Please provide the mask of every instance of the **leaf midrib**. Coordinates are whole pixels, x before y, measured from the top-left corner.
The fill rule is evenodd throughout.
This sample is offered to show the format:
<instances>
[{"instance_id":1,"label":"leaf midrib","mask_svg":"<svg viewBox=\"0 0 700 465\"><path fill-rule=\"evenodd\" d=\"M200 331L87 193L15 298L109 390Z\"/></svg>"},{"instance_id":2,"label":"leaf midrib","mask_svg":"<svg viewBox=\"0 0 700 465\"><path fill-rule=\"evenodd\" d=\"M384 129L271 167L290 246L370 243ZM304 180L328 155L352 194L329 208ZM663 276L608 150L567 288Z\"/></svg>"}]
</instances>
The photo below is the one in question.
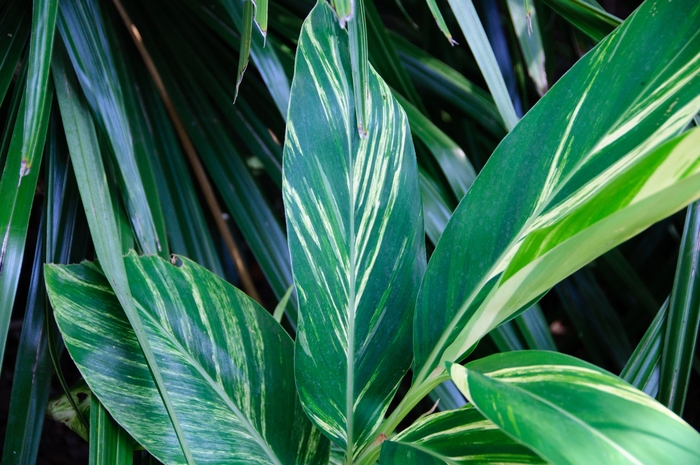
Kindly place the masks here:
<instances>
[{"instance_id":1,"label":"leaf midrib","mask_svg":"<svg viewBox=\"0 0 700 465\"><path fill-rule=\"evenodd\" d=\"M276 455L269 445L227 394L218 383L215 382L200 363L183 347L174 335L160 324L135 298L133 301L139 312L147 318L155 328L159 328L161 335L178 349L178 350L186 359L196 369L209 385L240 420L248 432L256 441L274 463L278 465L282 465L282 463Z\"/></svg>"},{"instance_id":2,"label":"leaf midrib","mask_svg":"<svg viewBox=\"0 0 700 465\"><path fill-rule=\"evenodd\" d=\"M417 378L418 382L422 382L428 377L426 370L438 356L439 353L443 353L454 341L443 348L448 337L453 331L485 284L493 277L494 270L499 268L504 257L509 257L514 247L518 244L531 232L529 227L539 218L543 211L575 175L590 159L590 155L596 152L598 146L594 145L588 150L588 154L582 157L569 174L561 179L556 188L552 189L545 200L538 203L538 207L527 219L516 236L511 241L487 272L483 274L483 277L461 306L450 323L442 333L440 338L429 355ZM619 127L622 123L630 118L629 112L638 99L628 106L624 114L603 134L598 137L598 144L608 135L612 133L614 128ZM602 173L595 176L577 190L578 191L594 180ZM498 289L502 283L499 277L499 281L493 288ZM600 71L596 70L592 83L593 83ZM479 308L483 307L486 301Z\"/></svg>"},{"instance_id":3,"label":"leaf midrib","mask_svg":"<svg viewBox=\"0 0 700 465\"><path fill-rule=\"evenodd\" d=\"M560 413L565 417L571 420L575 423L582 425L585 430L590 432L593 436L601 438L604 443L608 444L622 455L626 457L634 463L639 465L643 465L636 457L616 443L612 439L608 437L599 430L583 420L548 400L532 392L517 385L496 379L474 370L470 370L465 367L465 371L473 371L486 378L495 382L509 387L520 392L526 396L547 406ZM469 377L467 374L467 384ZM536 448L528 444L529 447Z\"/></svg>"}]
</instances>

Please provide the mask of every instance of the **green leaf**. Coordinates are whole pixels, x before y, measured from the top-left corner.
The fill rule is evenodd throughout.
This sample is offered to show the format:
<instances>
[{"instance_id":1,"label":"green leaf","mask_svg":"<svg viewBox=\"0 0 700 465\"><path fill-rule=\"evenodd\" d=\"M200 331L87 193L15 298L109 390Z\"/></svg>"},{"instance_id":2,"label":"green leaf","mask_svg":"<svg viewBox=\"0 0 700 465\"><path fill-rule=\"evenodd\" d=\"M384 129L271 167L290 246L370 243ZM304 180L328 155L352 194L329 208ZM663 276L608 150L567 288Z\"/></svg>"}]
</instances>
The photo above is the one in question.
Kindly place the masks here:
<instances>
[{"instance_id":1,"label":"green leaf","mask_svg":"<svg viewBox=\"0 0 700 465\"><path fill-rule=\"evenodd\" d=\"M45 325L45 293L42 269L44 261L44 231L45 214L42 214L39 237L37 237L28 295L12 380L12 388L7 417L8 426L3 446L2 463L8 465L36 463L38 450L53 371L48 353Z\"/></svg>"},{"instance_id":2,"label":"green leaf","mask_svg":"<svg viewBox=\"0 0 700 465\"><path fill-rule=\"evenodd\" d=\"M255 0L255 22L264 38L267 36L268 24L268 0Z\"/></svg>"},{"instance_id":3,"label":"green leaf","mask_svg":"<svg viewBox=\"0 0 700 465\"><path fill-rule=\"evenodd\" d=\"M493 51L477 13L471 0L447 0L450 5L481 71L506 128L511 131L518 122L518 118Z\"/></svg>"},{"instance_id":4,"label":"green leaf","mask_svg":"<svg viewBox=\"0 0 700 465\"><path fill-rule=\"evenodd\" d=\"M345 24L353 18L355 11L355 2L359 0L329 0L333 8L339 22L340 27L345 29Z\"/></svg>"},{"instance_id":5,"label":"green leaf","mask_svg":"<svg viewBox=\"0 0 700 465\"><path fill-rule=\"evenodd\" d=\"M91 400L93 396L89 388L83 381L79 381L75 386L68 390L63 394L50 400L46 410L46 415L50 419L63 424L76 433L88 442L90 433L88 423L83 419L90 418Z\"/></svg>"},{"instance_id":6,"label":"green leaf","mask_svg":"<svg viewBox=\"0 0 700 465\"><path fill-rule=\"evenodd\" d=\"M108 39L110 34L102 7L98 5L92 0L67 0L60 3L58 27L85 96L101 127L107 136L121 176L124 181L123 194L132 225L141 248L146 254L156 254L167 244L160 244L153 218L137 163L129 121L117 67L118 53Z\"/></svg>"},{"instance_id":7,"label":"green leaf","mask_svg":"<svg viewBox=\"0 0 700 465\"><path fill-rule=\"evenodd\" d=\"M370 440L411 362L410 331L416 288L425 266L422 219L415 156L405 115L386 85L371 68L368 85L369 117L368 137L361 139L355 128L354 103L347 33L339 27L332 11L324 2L319 2L306 21L299 41L284 153L284 193L289 245L300 310L295 357L296 380L302 404L312 420L350 457ZM328 367L334 367L336 376L328 377Z\"/></svg>"},{"instance_id":8,"label":"green leaf","mask_svg":"<svg viewBox=\"0 0 700 465\"><path fill-rule=\"evenodd\" d=\"M355 104L355 110L358 132L362 138L367 137L369 112L368 104L369 84L369 67L367 37L367 29L365 18L364 0L353 0L355 3L354 16L348 23L348 32L350 52L351 70Z\"/></svg>"},{"instance_id":9,"label":"green leaf","mask_svg":"<svg viewBox=\"0 0 700 465\"><path fill-rule=\"evenodd\" d=\"M433 244L437 243L451 216L453 209L450 207L447 193L441 185L427 175L424 171L419 169L418 176L424 215L425 233Z\"/></svg>"},{"instance_id":10,"label":"green leaf","mask_svg":"<svg viewBox=\"0 0 700 465\"><path fill-rule=\"evenodd\" d=\"M77 232L85 221L78 221L76 213L80 207L77 189L68 160L68 155L59 122L58 108L54 107L49 126L45 158L48 162L45 169L46 194L43 213L46 227L40 227L37 239L27 304L23 321L12 384L12 392L9 405L8 422L12 427L7 429L3 449L2 463L7 465L36 463L51 383L53 375L51 353L59 352L63 344L51 337L58 331L47 303L43 275L43 265L46 260L55 263L67 263L72 253L79 254L88 241Z\"/></svg>"},{"instance_id":11,"label":"green leaf","mask_svg":"<svg viewBox=\"0 0 700 465\"><path fill-rule=\"evenodd\" d=\"M620 19L608 13L599 6L596 2L592 2L588 0L543 0L544 3L555 11L580 30L595 40L599 42L623 22Z\"/></svg>"},{"instance_id":12,"label":"green leaf","mask_svg":"<svg viewBox=\"0 0 700 465\"><path fill-rule=\"evenodd\" d=\"M528 347L532 349L556 351L557 348L551 334L545 317L539 304L535 304L529 309L514 320L523 335Z\"/></svg>"},{"instance_id":13,"label":"green leaf","mask_svg":"<svg viewBox=\"0 0 700 465\"><path fill-rule=\"evenodd\" d=\"M508 0L507 4L510 15L520 47L527 66L528 74L531 78L539 95L542 96L549 89L545 67L545 55L542 42L536 10L532 1L524 0Z\"/></svg>"},{"instance_id":14,"label":"green leaf","mask_svg":"<svg viewBox=\"0 0 700 465\"><path fill-rule=\"evenodd\" d=\"M290 81L286 74L278 56L273 46L264 47L263 38L255 35L251 37L250 52L252 59L277 107L282 117L286 119L290 90ZM244 23L244 7L243 2L236 0L223 0L223 6L229 13L237 30L243 35ZM211 2L202 3L197 0L186 0L188 6L211 21L217 21L216 16L212 9L222 2L215 0ZM226 34L224 38L232 42L231 31L220 28L215 28L218 32Z\"/></svg>"},{"instance_id":15,"label":"green leaf","mask_svg":"<svg viewBox=\"0 0 700 465\"><path fill-rule=\"evenodd\" d=\"M138 257L132 252L124 260L136 308L142 320L191 452L196 463L220 464L250 462L285 464L320 463L328 458L328 442L307 420L296 396L292 362L293 342L268 313L244 294L203 268L184 258L176 257L177 267L157 257ZM106 279L93 264L76 266L46 266L47 288L68 349L92 390L118 422L140 443L163 463L184 463L178 441L133 331Z\"/></svg>"},{"instance_id":16,"label":"green leaf","mask_svg":"<svg viewBox=\"0 0 700 465\"><path fill-rule=\"evenodd\" d=\"M454 39L447 26L440 10L437 5L435 0L425 0L440 30L445 36L448 40L451 45L456 45L457 43Z\"/></svg>"},{"instance_id":17,"label":"green leaf","mask_svg":"<svg viewBox=\"0 0 700 465\"><path fill-rule=\"evenodd\" d=\"M394 91L394 96L398 101L407 115L411 129L413 134L426 145L440 166L455 196L460 199L464 196L476 177L476 173L463 150L448 136L434 124L406 99Z\"/></svg>"},{"instance_id":18,"label":"green leaf","mask_svg":"<svg viewBox=\"0 0 700 465\"><path fill-rule=\"evenodd\" d=\"M495 424L483 416L473 405L470 404L460 409L428 415L420 419L389 441L382 443L379 465L402 465L431 463L442 464L483 464L487 463L510 464L538 464L545 463L540 457L508 436Z\"/></svg>"},{"instance_id":19,"label":"green leaf","mask_svg":"<svg viewBox=\"0 0 700 465\"><path fill-rule=\"evenodd\" d=\"M456 210L431 259L421 289L414 330L415 381L421 383L446 361L459 361L486 332L528 307L552 286L588 262L657 221L677 211L700 196L700 177L697 173L700 154L700 131L693 130L665 143L684 128L700 106L700 36L693 25L700 16L700 6L689 0L681 5L647 2L624 24L570 70L523 119L516 129L504 139ZM476 244L480 246L456 248L453 244ZM640 72L620 73L622 67ZM572 95L572 89L582 89L581 95ZM445 283L445 276L455 277Z\"/></svg>"},{"instance_id":20,"label":"green leaf","mask_svg":"<svg viewBox=\"0 0 700 465\"><path fill-rule=\"evenodd\" d=\"M115 465L131 465L133 461L134 446L133 441L130 437L115 421L94 395L90 395L90 429L89 436L90 452L89 461L90 465L114 464Z\"/></svg>"},{"instance_id":21,"label":"green leaf","mask_svg":"<svg viewBox=\"0 0 700 465\"><path fill-rule=\"evenodd\" d=\"M153 352L147 338L141 319L134 306L123 260L116 244L122 244L101 157L94 124L87 105L80 92L75 74L68 67L68 54L62 44L58 41L52 63L52 73L56 87L57 97L72 161L80 194L97 256L112 288L121 304L138 341L151 375L167 411L171 424L174 428L182 451L190 465L193 461L168 394L165 388L160 370L155 361Z\"/></svg>"},{"instance_id":22,"label":"green leaf","mask_svg":"<svg viewBox=\"0 0 700 465\"><path fill-rule=\"evenodd\" d=\"M238 69L235 88L236 88L234 103L238 94L243 77L248 65L252 40L253 26L255 10L255 6L252 0L243 0L242 22L240 32L241 41L240 42ZM229 4L233 1L239 1L237 0L230 0L225 4Z\"/></svg>"},{"instance_id":23,"label":"green leaf","mask_svg":"<svg viewBox=\"0 0 700 465\"><path fill-rule=\"evenodd\" d=\"M26 0L14 0L4 5L2 17L0 17L0 104L2 104L8 88L14 76L19 61L25 46L31 30L31 11L29 4Z\"/></svg>"},{"instance_id":24,"label":"green leaf","mask_svg":"<svg viewBox=\"0 0 700 465\"><path fill-rule=\"evenodd\" d=\"M504 124L492 99L487 93L469 81L461 74L449 66L397 35L392 35L393 41L403 63L412 79L424 88L426 92L439 95L449 103L456 106L467 115L471 117L491 134L499 139L503 137L506 132Z\"/></svg>"},{"instance_id":25,"label":"green leaf","mask_svg":"<svg viewBox=\"0 0 700 465\"><path fill-rule=\"evenodd\" d=\"M210 60L200 62L187 60L191 52L205 58L206 42L202 42L202 48L196 42L194 47L176 37L164 44L157 40L157 32L164 34L174 27L172 23L163 21L163 13L155 4L141 2L142 8L151 8L149 21L142 17L140 30L145 43L154 45L149 50L175 106L183 121L189 121L188 133L221 196L259 264L277 297L281 298L293 281L286 238L273 210L268 204L262 190L247 167L240 152L240 146L232 136L235 129L226 119L209 117L222 109L232 107L230 99L219 93L210 96L197 80L204 79L207 73L217 74L220 68L211 68L211 60L221 61L220 57L212 56ZM288 314L292 321L296 320L294 309L290 307ZM170 46L171 50L156 48L155 44ZM130 14L139 12L135 9Z\"/></svg>"},{"instance_id":26,"label":"green leaf","mask_svg":"<svg viewBox=\"0 0 700 465\"><path fill-rule=\"evenodd\" d=\"M0 212L0 366L2 364L10 319L21 268L29 218L39 175L53 94L53 87L48 79L56 20L57 0L36 0L33 7L32 26L33 33L30 39L26 83L18 116L15 121L7 159L5 163L0 181L0 198L4 204Z\"/></svg>"},{"instance_id":27,"label":"green leaf","mask_svg":"<svg viewBox=\"0 0 700 465\"><path fill-rule=\"evenodd\" d=\"M423 113L427 113L415 87L401 61L387 30L384 26L373 0L365 0L368 41L370 60L374 68L390 87L402 94L412 104Z\"/></svg>"},{"instance_id":28,"label":"green leaf","mask_svg":"<svg viewBox=\"0 0 700 465\"><path fill-rule=\"evenodd\" d=\"M655 397L658 391L658 386L663 339L665 332L670 298L668 299L663 304L622 371L620 377L634 386L638 389L642 390L650 396Z\"/></svg>"},{"instance_id":29,"label":"green leaf","mask_svg":"<svg viewBox=\"0 0 700 465\"><path fill-rule=\"evenodd\" d=\"M671 294L662 353L658 400L679 415L682 415L685 403L700 322L700 278L697 273L700 256L700 202L696 202L688 207L673 288Z\"/></svg>"},{"instance_id":30,"label":"green leaf","mask_svg":"<svg viewBox=\"0 0 700 465\"><path fill-rule=\"evenodd\" d=\"M453 381L482 414L519 441L525 444L553 464L640 464L697 463L700 459L700 434L678 416L650 397L611 374L595 366L570 356L551 352L525 351L498 354L461 366L453 363L448 367Z\"/></svg>"}]
</instances>

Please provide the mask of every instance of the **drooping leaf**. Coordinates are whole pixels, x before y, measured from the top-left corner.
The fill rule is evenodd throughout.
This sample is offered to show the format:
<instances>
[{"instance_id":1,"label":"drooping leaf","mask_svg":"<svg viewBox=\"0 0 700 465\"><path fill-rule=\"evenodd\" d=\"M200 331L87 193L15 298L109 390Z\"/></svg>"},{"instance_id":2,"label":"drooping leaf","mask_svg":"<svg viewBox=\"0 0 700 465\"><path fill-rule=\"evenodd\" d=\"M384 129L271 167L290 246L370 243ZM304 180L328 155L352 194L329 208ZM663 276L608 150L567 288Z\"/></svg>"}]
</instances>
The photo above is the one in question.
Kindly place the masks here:
<instances>
[{"instance_id":1,"label":"drooping leaf","mask_svg":"<svg viewBox=\"0 0 700 465\"><path fill-rule=\"evenodd\" d=\"M661 365L658 400L676 413L682 415L686 398L700 322L700 276L698 276L698 267L700 259L700 202L695 202L688 207L674 283L671 294L661 356Z\"/></svg>"},{"instance_id":2,"label":"drooping leaf","mask_svg":"<svg viewBox=\"0 0 700 465\"><path fill-rule=\"evenodd\" d=\"M26 0L13 0L5 4L2 16L0 19L0 103L1 105L12 80L22 53L31 30L31 11L29 4Z\"/></svg>"},{"instance_id":3,"label":"drooping leaf","mask_svg":"<svg viewBox=\"0 0 700 465\"><path fill-rule=\"evenodd\" d=\"M392 39L404 65L412 79L429 93L438 95L471 117L491 134L499 139L503 137L507 131L492 98L484 91L469 81L462 75L449 66L397 35L393 35Z\"/></svg>"},{"instance_id":4,"label":"drooping leaf","mask_svg":"<svg viewBox=\"0 0 700 465\"><path fill-rule=\"evenodd\" d=\"M300 398L309 417L351 457L370 440L410 363L410 327L416 287L424 268L423 228L415 156L405 115L385 84L371 68L368 86L369 118L368 136L361 139L355 128L354 103L347 33L339 27L332 11L324 2L319 2L305 22L299 43L284 153L284 194L292 265L300 306L300 313L295 354L295 372ZM334 367L334 376L328 376L328 367Z\"/></svg>"},{"instance_id":5,"label":"drooping leaf","mask_svg":"<svg viewBox=\"0 0 700 465\"><path fill-rule=\"evenodd\" d=\"M273 46L264 46L264 37L256 35L252 35L250 47L250 55L265 83L281 116L286 118L289 99L290 81L285 72L279 57ZM236 29L242 34L244 26L244 6L242 1L228 0L208 2L200 2L196 0L185 0L188 6L205 17L218 20L213 8L223 4L223 8L217 8L217 10L226 8ZM226 38L230 39L230 30L227 30ZM272 43L272 37L267 41Z\"/></svg>"},{"instance_id":6,"label":"drooping leaf","mask_svg":"<svg viewBox=\"0 0 700 465\"><path fill-rule=\"evenodd\" d=\"M269 314L243 293L188 259L176 257L177 267L157 257L138 257L133 253L124 258L135 305L142 319L192 455L196 463L320 463L328 458L328 442L307 420L296 396L292 361L293 347L291 339ZM183 463L184 459L172 426L130 325L106 279L93 264L48 266L46 270L47 288L69 351L91 389L114 417L134 438L164 463Z\"/></svg>"},{"instance_id":7,"label":"drooping leaf","mask_svg":"<svg viewBox=\"0 0 700 465\"><path fill-rule=\"evenodd\" d=\"M655 398L658 391L661 356L668 312L669 303L670 299L667 299L663 304L633 353L621 373L620 377L642 391Z\"/></svg>"},{"instance_id":8,"label":"drooping leaf","mask_svg":"<svg viewBox=\"0 0 700 465\"><path fill-rule=\"evenodd\" d=\"M95 126L86 101L80 91L75 73L69 66L68 54L62 43L58 40L52 62L52 74L56 87L56 92L69 150L79 190L96 254L109 283L124 311L145 359L149 372L167 412L170 424L174 429L181 450L189 465L194 462L185 439L164 384L160 369L156 364L154 355L144 329L144 324L134 306L124 264L119 247L122 242L101 156Z\"/></svg>"},{"instance_id":9,"label":"drooping leaf","mask_svg":"<svg viewBox=\"0 0 700 465\"><path fill-rule=\"evenodd\" d=\"M506 128L510 131L517 124L518 120L512 101L505 84L504 79L482 24L471 0L448 0L449 3L483 75L498 110Z\"/></svg>"},{"instance_id":10,"label":"drooping leaf","mask_svg":"<svg viewBox=\"0 0 700 465\"><path fill-rule=\"evenodd\" d=\"M7 429L3 449L2 463L7 465L36 463L53 374L51 352L57 353L63 344L48 336L57 332L53 318L47 308L43 272L43 262L67 263L73 251L80 253L81 246L73 246L84 242L75 232L82 222L77 219L79 200L60 126L58 109L54 107L49 126L47 139L45 176L46 182L46 195L43 213L45 228L40 226L37 239L29 292L13 376L8 422L12 427Z\"/></svg>"},{"instance_id":11,"label":"drooping leaf","mask_svg":"<svg viewBox=\"0 0 700 465\"><path fill-rule=\"evenodd\" d=\"M622 20L608 13L595 2L584 0L543 0L544 3L555 11L580 30L595 40L600 41L621 24Z\"/></svg>"},{"instance_id":12,"label":"drooping leaf","mask_svg":"<svg viewBox=\"0 0 700 465\"><path fill-rule=\"evenodd\" d=\"M432 257L419 296L414 337L417 382L423 382L444 361L460 360L486 332L526 308L559 281L599 255L696 199L700 194L700 177L697 173L700 154L700 132L692 131L662 145L682 130L700 107L700 36L693 25L700 16L700 5L690 2L681 5L646 2L627 22L572 68L524 118L515 130L505 138L456 210ZM476 244L480 247L453 247L457 244ZM571 89L583 89L580 95L571 95ZM641 72L621 73L621 67Z\"/></svg>"},{"instance_id":13,"label":"drooping leaf","mask_svg":"<svg viewBox=\"0 0 700 465\"><path fill-rule=\"evenodd\" d=\"M538 464L545 463L541 458L524 446L510 438L495 424L483 416L471 403L461 409L432 414L421 418L389 441L383 442L379 465L402 465L432 463L423 461L429 457L437 464Z\"/></svg>"},{"instance_id":14,"label":"drooping leaf","mask_svg":"<svg viewBox=\"0 0 700 465\"><path fill-rule=\"evenodd\" d=\"M536 12L533 1L523 0L508 0L507 4L510 15L520 47L527 66L528 74L531 78L539 95L542 96L547 90L549 86L545 69L545 55Z\"/></svg>"},{"instance_id":15,"label":"drooping leaf","mask_svg":"<svg viewBox=\"0 0 700 465\"><path fill-rule=\"evenodd\" d=\"M678 416L650 397L613 375L593 365L564 354L539 351L524 351L498 354L461 366L453 363L449 368L453 381L482 414L519 441L527 445L552 464L640 464L696 463L700 460L700 434Z\"/></svg>"},{"instance_id":16,"label":"drooping leaf","mask_svg":"<svg viewBox=\"0 0 700 465\"><path fill-rule=\"evenodd\" d=\"M348 21L348 31L352 81L355 103L356 124L359 133L362 138L367 137L369 112L368 104L369 84L369 61L367 39L367 26L365 20L365 15L364 0L351 0L355 2L353 18Z\"/></svg>"},{"instance_id":17,"label":"drooping leaf","mask_svg":"<svg viewBox=\"0 0 700 465\"><path fill-rule=\"evenodd\" d=\"M0 179L0 198L4 204L0 211L0 366L2 365L9 324L21 268L29 219L40 170L51 105L53 98L53 87L48 78L51 60L57 8L57 0L36 0L33 5L32 24L33 33L30 39L26 83L18 115L15 121L7 158Z\"/></svg>"},{"instance_id":18,"label":"drooping leaf","mask_svg":"<svg viewBox=\"0 0 700 465\"><path fill-rule=\"evenodd\" d=\"M113 45L108 41L109 32L103 8L93 0L67 0L60 3L58 22L58 29L65 45L87 101L108 138L112 152L117 162L116 166L123 180L125 189L122 191L136 237L142 250L148 254L156 254L165 248L167 244L161 244L158 236L140 172L136 160L131 129L124 100L124 94L117 71L119 56Z\"/></svg>"},{"instance_id":19,"label":"drooping leaf","mask_svg":"<svg viewBox=\"0 0 700 465\"><path fill-rule=\"evenodd\" d=\"M440 30L445 36L448 40L451 45L456 45L457 42L453 39L453 37L448 28L440 10L435 0L425 0Z\"/></svg>"}]
</instances>

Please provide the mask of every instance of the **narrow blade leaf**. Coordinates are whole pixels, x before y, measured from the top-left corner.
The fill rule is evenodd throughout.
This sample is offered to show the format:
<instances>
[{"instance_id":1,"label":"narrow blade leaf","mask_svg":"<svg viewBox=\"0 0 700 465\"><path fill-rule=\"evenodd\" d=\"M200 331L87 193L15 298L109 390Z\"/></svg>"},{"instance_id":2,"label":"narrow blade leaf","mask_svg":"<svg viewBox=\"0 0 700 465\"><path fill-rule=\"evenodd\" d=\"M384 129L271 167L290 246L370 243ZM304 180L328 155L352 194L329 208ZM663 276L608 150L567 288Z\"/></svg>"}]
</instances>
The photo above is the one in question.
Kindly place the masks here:
<instances>
[{"instance_id":1,"label":"narrow blade leaf","mask_svg":"<svg viewBox=\"0 0 700 465\"><path fill-rule=\"evenodd\" d=\"M682 415L685 402L700 322L700 277L697 272L700 259L700 202L696 202L688 207L674 283L671 295L663 345L658 400L679 415Z\"/></svg>"},{"instance_id":2,"label":"narrow blade leaf","mask_svg":"<svg viewBox=\"0 0 700 465\"><path fill-rule=\"evenodd\" d=\"M4 204L0 212L0 365L2 365L6 340L22 262L29 218L39 175L53 94L53 87L48 79L52 52L57 9L57 0L35 0L33 9L32 32L28 61L27 81L12 135L8 155L0 181L0 198Z\"/></svg>"},{"instance_id":3,"label":"narrow blade leaf","mask_svg":"<svg viewBox=\"0 0 700 465\"><path fill-rule=\"evenodd\" d=\"M502 74L497 62L495 56L475 8L471 0L448 0L458 22L481 71L505 125L508 130L512 130L518 122L518 117L516 113Z\"/></svg>"}]
</instances>

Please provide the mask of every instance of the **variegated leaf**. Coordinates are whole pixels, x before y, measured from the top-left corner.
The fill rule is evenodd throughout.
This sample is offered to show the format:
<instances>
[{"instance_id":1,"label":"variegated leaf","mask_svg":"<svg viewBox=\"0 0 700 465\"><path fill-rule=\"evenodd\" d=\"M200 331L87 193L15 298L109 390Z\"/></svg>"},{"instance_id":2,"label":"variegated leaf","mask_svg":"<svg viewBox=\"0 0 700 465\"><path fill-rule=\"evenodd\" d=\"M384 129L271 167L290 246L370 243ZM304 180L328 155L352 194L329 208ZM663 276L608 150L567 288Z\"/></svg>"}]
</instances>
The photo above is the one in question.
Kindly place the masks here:
<instances>
[{"instance_id":1,"label":"variegated leaf","mask_svg":"<svg viewBox=\"0 0 700 465\"><path fill-rule=\"evenodd\" d=\"M428 463L445 464L540 464L545 463L538 455L509 437L494 423L483 416L471 403L462 408L438 413L423 417L389 441L383 442L380 459L380 465L420 465Z\"/></svg>"},{"instance_id":2,"label":"variegated leaf","mask_svg":"<svg viewBox=\"0 0 700 465\"><path fill-rule=\"evenodd\" d=\"M353 91L347 33L339 27L332 9L322 0L314 9L304 24L298 47L284 152L284 194L291 259L300 305L295 359L297 384L302 403L313 422L350 454L370 440L411 361L411 323L418 283L425 268L422 219L415 155L405 115L385 83L370 69L368 87L368 136L361 139L356 128Z\"/></svg>"},{"instance_id":3,"label":"variegated leaf","mask_svg":"<svg viewBox=\"0 0 700 465\"><path fill-rule=\"evenodd\" d=\"M502 142L457 209L432 256L419 296L414 336L417 383L423 383L445 361L459 361L483 335L530 304L558 282L588 262L657 221L673 213L700 196L700 132L691 132L663 145L685 128L700 106L700 34L696 26L700 18L700 5L690 0L671 3L658 1L645 2L625 23L571 69ZM577 96L571 89L582 89Z\"/></svg>"},{"instance_id":4,"label":"variegated leaf","mask_svg":"<svg viewBox=\"0 0 700 465\"><path fill-rule=\"evenodd\" d=\"M683 464L700 463L700 434L679 417L652 398L615 376L593 365L560 353L540 351L522 351L497 354L468 364L464 367L453 363L449 369L453 381L471 402L488 418L517 440L526 444L552 464Z\"/></svg>"},{"instance_id":5,"label":"variegated leaf","mask_svg":"<svg viewBox=\"0 0 700 465\"><path fill-rule=\"evenodd\" d=\"M231 463L290 464L322 463L328 460L329 442L307 420L296 395L292 368L293 345L289 337L271 316L247 296L195 263L183 258L180 266L174 266L157 257L138 257L132 253L124 258L132 294L192 455L196 463L225 464ZM78 266L46 266L46 283L58 323L69 351L91 389L114 417L132 436L162 462L170 464L185 463L176 436L133 331L105 277L96 266L85 263Z\"/></svg>"}]
</instances>

